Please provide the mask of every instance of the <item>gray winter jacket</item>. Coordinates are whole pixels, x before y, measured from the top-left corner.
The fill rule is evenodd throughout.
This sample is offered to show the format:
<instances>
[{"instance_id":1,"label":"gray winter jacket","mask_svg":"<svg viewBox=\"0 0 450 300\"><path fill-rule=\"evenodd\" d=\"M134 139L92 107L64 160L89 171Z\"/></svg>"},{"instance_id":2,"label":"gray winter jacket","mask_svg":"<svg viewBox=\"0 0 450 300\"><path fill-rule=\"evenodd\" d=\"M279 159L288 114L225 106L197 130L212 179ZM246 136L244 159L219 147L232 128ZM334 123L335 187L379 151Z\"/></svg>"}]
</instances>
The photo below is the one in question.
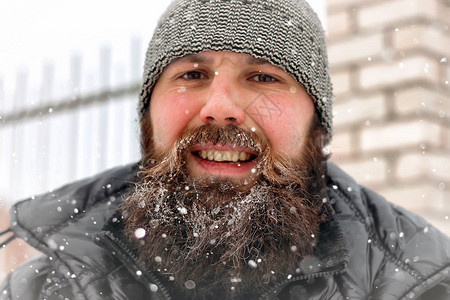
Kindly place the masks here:
<instances>
[{"instance_id":1,"label":"gray winter jacket","mask_svg":"<svg viewBox=\"0 0 450 300\"><path fill-rule=\"evenodd\" d=\"M254 295L245 295L237 299L450 299L450 240L421 218L387 202L380 196L358 185L347 175L331 163L328 169L327 199L332 206L334 213L321 229L321 237L307 266L300 274L286 275L286 280L268 285L266 289L254 291ZM26 263L10 274L0 287L0 299L46 299L50 300L59 299L116 299L184 299L183 293L170 282L166 282L156 272L143 270L136 261L135 254L122 234L120 216L116 210L136 175L136 164L111 170L92 178L71 184L51 193L17 203L11 210L11 228L15 236L24 240L43 253L43 256ZM228 295L224 292L217 295L214 299L227 299Z\"/></svg>"}]
</instances>

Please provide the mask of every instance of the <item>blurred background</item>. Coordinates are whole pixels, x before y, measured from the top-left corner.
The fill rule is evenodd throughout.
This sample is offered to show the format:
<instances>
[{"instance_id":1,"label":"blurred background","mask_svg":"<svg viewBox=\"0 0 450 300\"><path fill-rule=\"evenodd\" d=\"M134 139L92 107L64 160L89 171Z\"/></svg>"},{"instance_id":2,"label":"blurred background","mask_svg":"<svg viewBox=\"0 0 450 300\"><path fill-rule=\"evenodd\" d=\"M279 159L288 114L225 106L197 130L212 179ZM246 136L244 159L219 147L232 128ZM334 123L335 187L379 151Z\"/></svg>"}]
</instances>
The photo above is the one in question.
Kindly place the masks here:
<instances>
[{"instance_id":1,"label":"blurred background","mask_svg":"<svg viewBox=\"0 0 450 300\"><path fill-rule=\"evenodd\" d=\"M1 0L0 10L0 231L8 227L8 209L15 201L50 190L77 179L93 175L108 168L139 160L139 150L136 108L145 50L159 16L169 2L85 0L71 1L41 0ZM330 65L335 94L334 117L335 124L334 139L331 145L332 160L356 178L358 182L379 192L391 201L427 218L434 225L450 235L450 86L450 36L449 32L450 0L310 0L327 30ZM17 239L0 252L0 280L20 263L37 254Z\"/></svg>"}]
</instances>

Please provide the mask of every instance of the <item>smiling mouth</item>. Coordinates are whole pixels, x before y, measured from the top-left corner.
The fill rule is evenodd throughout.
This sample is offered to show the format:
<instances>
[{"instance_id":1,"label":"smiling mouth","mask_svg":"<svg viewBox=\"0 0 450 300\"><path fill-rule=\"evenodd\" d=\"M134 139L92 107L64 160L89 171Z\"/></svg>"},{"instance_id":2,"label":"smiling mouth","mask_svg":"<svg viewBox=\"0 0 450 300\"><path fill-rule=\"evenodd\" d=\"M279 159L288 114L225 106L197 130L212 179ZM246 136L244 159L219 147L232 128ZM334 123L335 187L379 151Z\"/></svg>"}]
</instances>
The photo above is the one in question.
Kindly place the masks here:
<instances>
[{"instance_id":1,"label":"smiling mouth","mask_svg":"<svg viewBox=\"0 0 450 300\"><path fill-rule=\"evenodd\" d=\"M239 151L222 151L210 149L205 149L201 150L192 152L192 154L204 160L209 161L225 163L237 164L246 163L254 160L257 156L253 154L248 153Z\"/></svg>"}]
</instances>

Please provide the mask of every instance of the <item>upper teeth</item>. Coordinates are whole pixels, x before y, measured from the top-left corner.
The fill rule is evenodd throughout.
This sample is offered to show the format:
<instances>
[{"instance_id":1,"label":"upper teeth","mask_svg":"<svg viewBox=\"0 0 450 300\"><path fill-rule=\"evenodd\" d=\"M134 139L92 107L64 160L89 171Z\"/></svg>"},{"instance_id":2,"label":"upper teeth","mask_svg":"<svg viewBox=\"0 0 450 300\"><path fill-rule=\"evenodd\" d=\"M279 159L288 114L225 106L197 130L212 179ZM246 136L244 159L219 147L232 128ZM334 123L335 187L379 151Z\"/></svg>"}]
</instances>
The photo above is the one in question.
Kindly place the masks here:
<instances>
[{"instance_id":1,"label":"upper teeth","mask_svg":"<svg viewBox=\"0 0 450 300\"><path fill-rule=\"evenodd\" d=\"M246 161L250 159L251 155L244 152L232 151L228 151L206 150L201 150L199 153L202 158L205 159L221 162L222 161L230 161L234 162L241 161Z\"/></svg>"}]
</instances>

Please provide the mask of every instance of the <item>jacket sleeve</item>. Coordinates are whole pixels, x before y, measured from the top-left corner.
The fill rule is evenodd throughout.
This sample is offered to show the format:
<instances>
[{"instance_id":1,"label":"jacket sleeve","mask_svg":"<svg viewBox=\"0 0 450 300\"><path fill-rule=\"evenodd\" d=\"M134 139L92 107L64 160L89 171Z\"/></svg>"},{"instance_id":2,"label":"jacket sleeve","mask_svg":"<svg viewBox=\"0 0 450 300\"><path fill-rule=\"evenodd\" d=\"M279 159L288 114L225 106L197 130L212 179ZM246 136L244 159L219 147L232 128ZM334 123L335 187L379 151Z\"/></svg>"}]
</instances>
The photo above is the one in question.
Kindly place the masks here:
<instances>
[{"instance_id":1,"label":"jacket sleeve","mask_svg":"<svg viewBox=\"0 0 450 300\"><path fill-rule=\"evenodd\" d=\"M64 283L59 281L56 285L56 274L47 257L42 256L25 263L20 266L7 276L0 286L0 300L17 300L15 299L28 300L55 299L56 291L64 287Z\"/></svg>"}]
</instances>

